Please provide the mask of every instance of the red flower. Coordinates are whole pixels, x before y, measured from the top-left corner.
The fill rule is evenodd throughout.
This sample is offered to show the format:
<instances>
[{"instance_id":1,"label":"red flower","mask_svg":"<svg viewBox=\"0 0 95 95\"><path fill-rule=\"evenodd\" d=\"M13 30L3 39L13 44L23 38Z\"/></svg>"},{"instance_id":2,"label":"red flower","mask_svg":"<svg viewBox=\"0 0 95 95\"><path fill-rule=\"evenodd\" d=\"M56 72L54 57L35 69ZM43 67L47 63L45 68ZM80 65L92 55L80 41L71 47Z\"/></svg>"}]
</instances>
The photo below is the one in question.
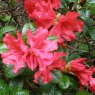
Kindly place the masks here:
<instances>
[{"instance_id":1,"label":"red flower","mask_svg":"<svg viewBox=\"0 0 95 95\"><path fill-rule=\"evenodd\" d=\"M48 0L46 1L50 1L50 2L52 6L52 7L56 9L60 7L61 3L61 1L59 0Z\"/></svg>"},{"instance_id":2,"label":"red flower","mask_svg":"<svg viewBox=\"0 0 95 95\"><path fill-rule=\"evenodd\" d=\"M93 92L95 92L95 78L93 78L93 74L95 73L95 67L93 66L92 66L88 69L92 72L89 82L90 86L89 84L89 89Z\"/></svg>"},{"instance_id":3,"label":"red flower","mask_svg":"<svg viewBox=\"0 0 95 95\"><path fill-rule=\"evenodd\" d=\"M63 70L65 65L65 61L62 59L59 58L66 55L65 54L61 52L55 52L54 55L52 62L53 63L47 66L46 67L45 69L37 71L34 76L35 80L34 78L34 82L38 83L37 82L38 78L41 78L44 83L47 83L51 81L52 80L52 76L51 71L56 69Z\"/></svg>"},{"instance_id":4,"label":"red flower","mask_svg":"<svg viewBox=\"0 0 95 95\"><path fill-rule=\"evenodd\" d=\"M13 36L11 36L8 32L4 38L4 41L3 39L4 44L6 44L8 48L8 52L2 54L3 62L5 64L12 64L14 69L13 69L16 74L20 68L25 67L25 62L28 49L25 45L22 39L22 37L21 33L17 32L17 35L18 39L17 39Z\"/></svg>"},{"instance_id":5,"label":"red flower","mask_svg":"<svg viewBox=\"0 0 95 95\"><path fill-rule=\"evenodd\" d=\"M84 63L86 59L84 58L79 58L74 60L73 60L69 62L70 66L70 71L74 73L78 78L80 82L82 85L86 85L87 86L91 76L92 72L88 69L87 68L83 63Z\"/></svg>"},{"instance_id":6,"label":"red flower","mask_svg":"<svg viewBox=\"0 0 95 95\"><path fill-rule=\"evenodd\" d=\"M65 61L60 57L66 56L66 54L62 52L54 52L54 54L53 61L51 65L49 65L49 69L51 70L58 69L62 71L64 69L65 63Z\"/></svg>"},{"instance_id":7,"label":"red flower","mask_svg":"<svg viewBox=\"0 0 95 95\"><path fill-rule=\"evenodd\" d=\"M26 11L26 12L30 18L35 20L36 25L40 27L49 28L53 23L53 21L55 17L55 13L52 7L51 2L50 0L25 0L24 3L24 7ZM52 0L53 6L54 7L58 7L59 3L58 4L57 6L56 3L53 1ZM56 0L58 1L60 0Z\"/></svg>"},{"instance_id":8,"label":"red flower","mask_svg":"<svg viewBox=\"0 0 95 95\"><path fill-rule=\"evenodd\" d=\"M74 32L81 32L84 25L83 21L82 21L77 18L79 15L77 12L68 12L65 16L63 15L60 17L56 25L51 29L50 34L50 35L54 35L58 36L58 38L62 37L66 39L68 41L70 41L76 38L76 34L75 36Z\"/></svg>"},{"instance_id":9,"label":"red flower","mask_svg":"<svg viewBox=\"0 0 95 95\"><path fill-rule=\"evenodd\" d=\"M37 71L34 76L35 79L34 80L35 83L39 83L37 82L39 78L44 82L42 83L47 83L51 81L52 79L52 75L50 71L51 70L46 69L43 71Z\"/></svg>"},{"instance_id":10,"label":"red flower","mask_svg":"<svg viewBox=\"0 0 95 95\"><path fill-rule=\"evenodd\" d=\"M30 32L32 31L28 30L27 32L27 36L28 40L27 41L30 46L29 52L27 58L26 57L26 62L28 66L31 70L34 70L38 65L39 67L39 69L42 70L48 65L50 65L52 61L52 57L53 57L52 51L56 50L58 48L57 43L57 41L55 41L47 40L48 34L48 30L42 28L38 28L34 34Z\"/></svg>"}]
</instances>

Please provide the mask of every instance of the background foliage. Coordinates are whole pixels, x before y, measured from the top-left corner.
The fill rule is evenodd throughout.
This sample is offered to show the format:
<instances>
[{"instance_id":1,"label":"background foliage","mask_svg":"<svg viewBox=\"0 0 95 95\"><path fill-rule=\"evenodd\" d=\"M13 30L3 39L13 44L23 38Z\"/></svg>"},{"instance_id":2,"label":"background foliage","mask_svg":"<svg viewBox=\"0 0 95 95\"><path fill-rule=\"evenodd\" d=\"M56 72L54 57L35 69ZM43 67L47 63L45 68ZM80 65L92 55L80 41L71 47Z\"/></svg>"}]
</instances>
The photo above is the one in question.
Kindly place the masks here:
<instances>
[{"instance_id":1,"label":"background foliage","mask_svg":"<svg viewBox=\"0 0 95 95\"><path fill-rule=\"evenodd\" d=\"M53 81L49 84L43 84L39 79L39 84L35 84L32 80L33 80L33 78L31 74L33 74L35 73L26 68L25 69L20 71L18 74L14 74L12 70L12 66L5 66L2 64L2 60L1 59L0 66L0 95L94 95L94 94L84 87L82 91L79 90L80 85L79 84L77 79L75 76L66 74L64 75L59 71L55 70L57 71L52 72L53 77ZM85 65L95 65L95 0L61 0L62 2L61 6L57 11L62 13L64 14L68 11L76 11L81 14L80 15L81 19L85 22L85 25L82 33L76 33L77 37L77 39L69 43L70 42L65 42L67 49L65 49L66 55L67 53L66 60L67 62L71 60L76 58L83 57L87 58L87 64ZM2 40L4 36L7 32L9 32L15 35L16 30L17 28L20 32L22 30L23 35L28 28L29 28L33 31L35 31L36 26L32 23L29 22L33 22L27 17L23 7L23 1L18 3L17 0L0 0L0 54L5 51L6 51L6 47L3 43ZM59 51L63 49L61 48L59 48Z\"/></svg>"}]
</instances>

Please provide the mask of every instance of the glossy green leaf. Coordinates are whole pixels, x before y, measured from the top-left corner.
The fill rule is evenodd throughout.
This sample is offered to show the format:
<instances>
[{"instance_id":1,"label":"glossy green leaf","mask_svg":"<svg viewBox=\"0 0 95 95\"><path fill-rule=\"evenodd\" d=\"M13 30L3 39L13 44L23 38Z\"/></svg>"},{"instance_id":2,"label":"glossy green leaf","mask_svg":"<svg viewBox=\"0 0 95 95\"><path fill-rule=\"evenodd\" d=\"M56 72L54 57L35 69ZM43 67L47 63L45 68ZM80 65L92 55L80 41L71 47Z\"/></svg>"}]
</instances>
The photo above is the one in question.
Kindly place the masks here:
<instances>
[{"instance_id":1,"label":"glossy green leaf","mask_svg":"<svg viewBox=\"0 0 95 95\"><path fill-rule=\"evenodd\" d=\"M88 10L82 9L77 11L80 13L80 17L83 19L89 18L90 14L90 10Z\"/></svg>"},{"instance_id":2,"label":"glossy green leaf","mask_svg":"<svg viewBox=\"0 0 95 95\"><path fill-rule=\"evenodd\" d=\"M70 84L70 80L68 76L64 75L61 75L63 74L59 71L57 70L52 73L53 77L53 81L51 82L56 83L57 83L61 89L67 89L68 88Z\"/></svg>"},{"instance_id":3,"label":"glossy green leaf","mask_svg":"<svg viewBox=\"0 0 95 95\"><path fill-rule=\"evenodd\" d=\"M58 70L56 70L52 72L53 77L53 81L51 82L55 83L58 83L62 77L62 73Z\"/></svg>"},{"instance_id":4,"label":"glossy green leaf","mask_svg":"<svg viewBox=\"0 0 95 95\"><path fill-rule=\"evenodd\" d=\"M0 80L0 95L11 95L9 93L9 89L6 83L2 80Z\"/></svg>"},{"instance_id":5,"label":"glossy green leaf","mask_svg":"<svg viewBox=\"0 0 95 95\"><path fill-rule=\"evenodd\" d=\"M43 90L42 95L61 95L63 94L59 91L53 86L53 87L48 90L45 92Z\"/></svg>"},{"instance_id":6,"label":"glossy green leaf","mask_svg":"<svg viewBox=\"0 0 95 95\"><path fill-rule=\"evenodd\" d=\"M3 19L2 17L2 21L7 22L9 22L11 18L11 17L12 16L9 15L5 16Z\"/></svg>"},{"instance_id":7,"label":"glossy green leaf","mask_svg":"<svg viewBox=\"0 0 95 95\"><path fill-rule=\"evenodd\" d=\"M12 94L13 95L29 95L29 91L25 90L20 90L19 88L17 91Z\"/></svg>"},{"instance_id":8,"label":"glossy green leaf","mask_svg":"<svg viewBox=\"0 0 95 95\"><path fill-rule=\"evenodd\" d=\"M74 89L79 89L80 85L78 81L74 76L72 79L70 75L70 86Z\"/></svg>"},{"instance_id":9,"label":"glossy green leaf","mask_svg":"<svg viewBox=\"0 0 95 95\"><path fill-rule=\"evenodd\" d=\"M22 89L24 84L23 80L19 78L14 78L16 79L11 79L9 83L9 87L13 89L18 88L18 89Z\"/></svg>"},{"instance_id":10,"label":"glossy green leaf","mask_svg":"<svg viewBox=\"0 0 95 95\"><path fill-rule=\"evenodd\" d=\"M6 27L2 27L0 30L0 37L2 37L4 33L9 32L16 31L16 28L13 26L4 26Z\"/></svg>"},{"instance_id":11,"label":"glossy green leaf","mask_svg":"<svg viewBox=\"0 0 95 95\"><path fill-rule=\"evenodd\" d=\"M89 50L89 46L86 44L80 44L79 49L78 47L79 50L88 51Z\"/></svg>"},{"instance_id":12,"label":"glossy green leaf","mask_svg":"<svg viewBox=\"0 0 95 95\"><path fill-rule=\"evenodd\" d=\"M23 89L24 83L23 79L21 78L13 78L15 79L11 79L9 83L9 87L11 95L29 95L29 92L28 91Z\"/></svg>"},{"instance_id":13,"label":"glossy green leaf","mask_svg":"<svg viewBox=\"0 0 95 95\"><path fill-rule=\"evenodd\" d=\"M68 76L64 75L63 75L61 79L58 84L59 84L60 88L65 89L67 89L70 85L70 80Z\"/></svg>"},{"instance_id":14,"label":"glossy green leaf","mask_svg":"<svg viewBox=\"0 0 95 95\"><path fill-rule=\"evenodd\" d=\"M26 23L23 27L22 32L23 36L27 31L29 28L33 33L36 29L36 25L33 23Z\"/></svg>"},{"instance_id":15,"label":"glossy green leaf","mask_svg":"<svg viewBox=\"0 0 95 95\"><path fill-rule=\"evenodd\" d=\"M7 51L7 46L4 44L0 43L0 54L1 54Z\"/></svg>"},{"instance_id":16,"label":"glossy green leaf","mask_svg":"<svg viewBox=\"0 0 95 95\"><path fill-rule=\"evenodd\" d=\"M53 85L49 83L47 84L41 85L39 88L39 90L43 92L43 91L47 91L52 90L50 89L54 86Z\"/></svg>"},{"instance_id":17,"label":"glossy green leaf","mask_svg":"<svg viewBox=\"0 0 95 95\"><path fill-rule=\"evenodd\" d=\"M68 56L67 62L71 61L72 60L80 57L81 56L77 53L72 53L72 54Z\"/></svg>"},{"instance_id":18,"label":"glossy green leaf","mask_svg":"<svg viewBox=\"0 0 95 95\"><path fill-rule=\"evenodd\" d=\"M89 92L85 91L80 91L75 94L77 95L91 95Z\"/></svg>"},{"instance_id":19,"label":"glossy green leaf","mask_svg":"<svg viewBox=\"0 0 95 95\"><path fill-rule=\"evenodd\" d=\"M56 36L49 36L48 39L51 40L57 40L59 38Z\"/></svg>"},{"instance_id":20,"label":"glossy green leaf","mask_svg":"<svg viewBox=\"0 0 95 95\"><path fill-rule=\"evenodd\" d=\"M92 39L95 40L95 29L91 30L93 31L89 31L89 33Z\"/></svg>"},{"instance_id":21,"label":"glossy green leaf","mask_svg":"<svg viewBox=\"0 0 95 95\"><path fill-rule=\"evenodd\" d=\"M11 78L15 77L19 75L23 72L23 69L21 70L16 74L13 72L13 66L9 65L5 65L3 66L4 68L4 73L7 78Z\"/></svg>"}]
</instances>

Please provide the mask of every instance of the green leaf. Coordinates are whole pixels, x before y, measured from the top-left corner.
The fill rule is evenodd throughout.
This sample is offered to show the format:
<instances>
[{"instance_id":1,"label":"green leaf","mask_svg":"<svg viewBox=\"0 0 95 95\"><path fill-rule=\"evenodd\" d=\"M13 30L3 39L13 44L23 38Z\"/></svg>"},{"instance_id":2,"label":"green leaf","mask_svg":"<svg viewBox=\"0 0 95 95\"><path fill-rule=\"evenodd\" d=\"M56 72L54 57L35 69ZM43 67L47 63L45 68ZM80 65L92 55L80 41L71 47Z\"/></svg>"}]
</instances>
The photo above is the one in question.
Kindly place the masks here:
<instances>
[{"instance_id":1,"label":"green leaf","mask_svg":"<svg viewBox=\"0 0 95 95\"><path fill-rule=\"evenodd\" d=\"M45 92L43 90L42 95L62 95L62 93L53 86L51 88Z\"/></svg>"},{"instance_id":2,"label":"green leaf","mask_svg":"<svg viewBox=\"0 0 95 95\"><path fill-rule=\"evenodd\" d=\"M9 83L9 87L11 95L29 95L29 92L26 90L22 89L24 85L24 83L22 79L20 78L21 79L17 78L13 78L15 79L11 79L11 81Z\"/></svg>"},{"instance_id":3,"label":"green leaf","mask_svg":"<svg viewBox=\"0 0 95 95\"><path fill-rule=\"evenodd\" d=\"M55 83L59 83L59 82L62 77L62 73L58 70L56 70L52 72L53 77L53 81L51 82Z\"/></svg>"},{"instance_id":4,"label":"green leaf","mask_svg":"<svg viewBox=\"0 0 95 95\"><path fill-rule=\"evenodd\" d=\"M2 17L2 21L7 22L9 22L11 18L10 14L8 17L8 15L6 16L3 18Z\"/></svg>"},{"instance_id":5,"label":"green leaf","mask_svg":"<svg viewBox=\"0 0 95 95\"><path fill-rule=\"evenodd\" d=\"M0 95L11 95L9 93L9 89L6 83L2 80L0 80Z\"/></svg>"},{"instance_id":6,"label":"green leaf","mask_svg":"<svg viewBox=\"0 0 95 95\"><path fill-rule=\"evenodd\" d=\"M69 58L65 60L68 62L72 60L80 57L81 56L77 53L73 53L67 57Z\"/></svg>"},{"instance_id":7,"label":"green leaf","mask_svg":"<svg viewBox=\"0 0 95 95\"><path fill-rule=\"evenodd\" d=\"M70 75L69 78L70 76L70 86L74 89L79 89L80 85L77 79L76 80L74 76L72 79Z\"/></svg>"},{"instance_id":8,"label":"green leaf","mask_svg":"<svg viewBox=\"0 0 95 95\"><path fill-rule=\"evenodd\" d=\"M95 39L95 29L91 30L93 31L89 31L89 34L94 41Z\"/></svg>"},{"instance_id":9,"label":"green leaf","mask_svg":"<svg viewBox=\"0 0 95 95\"><path fill-rule=\"evenodd\" d=\"M57 40L59 38L56 36L50 36L49 35L48 40Z\"/></svg>"},{"instance_id":10,"label":"green leaf","mask_svg":"<svg viewBox=\"0 0 95 95\"><path fill-rule=\"evenodd\" d=\"M0 39L1 39L4 33L9 32L16 31L16 28L13 26L6 26L1 28L0 29Z\"/></svg>"},{"instance_id":11,"label":"green leaf","mask_svg":"<svg viewBox=\"0 0 95 95\"><path fill-rule=\"evenodd\" d=\"M70 85L70 80L68 76L65 75L64 74L59 82L59 84L60 88L65 89L67 89Z\"/></svg>"},{"instance_id":12,"label":"green leaf","mask_svg":"<svg viewBox=\"0 0 95 95\"><path fill-rule=\"evenodd\" d=\"M26 67L25 69L24 67L24 70L22 74L22 75L26 76L31 75L32 76L33 75L35 71L31 71L30 69Z\"/></svg>"},{"instance_id":13,"label":"green leaf","mask_svg":"<svg viewBox=\"0 0 95 95\"><path fill-rule=\"evenodd\" d=\"M80 91L75 94L77 95L91 95L89 92L85 91Z\"/></svg>"},{"instance_id":14,"label":"green leaf","mask_svg":"<svg viewBox=\"0 0 95 95\"><path fill-rule=\"evenodd\" d=\"M5 44L0 43L0 54L6 52L7 50L7 48Z\"/></svg>"},{"instance_id":15,"label":"green leaf","mask_svg":"<svg viewBox=\"0 0 95 95\"><path fill-rule=\"evenodd\" d=\"M85 18L87 19L84 19L84 21L87 27L89 28L93 26L94 24L94 23L93 19L89 18Z\"/></svg>"},{"instance_id":16,"label":"green leaf","mask_svg":"<svg viewBox=\"0 0 95 95\"><path fill-rule=\"evenodd\" d=\"M80 50L87 51L89 50L89 48L87 44L81 44L78 49Z\"/></svg>"},{"instance_id":17,"label":"green leaf","mask_svg":"<svg viewBox=\"0 0 95 95\"><path fill-rule=\"evenodd\" d=\"M13 72L13 66L11 65L6 65L2 66L4 67L4 73L7 78L11 78L15 77L19 75L23 72L23 69L21 70L16 74Z\"/></svg>"},{"instance_id":18,"label":"green leaf","mask_svg":"<svg viewBox=\"0 0 95 95\"><path fill-rule=\"evenodd\" d=\"M23 26L22 33L24 35L28 29L30 29L33 33L36 29L36 25L33 23L27 23Z\"/></svg>"},{"instance_id":19,"label":"green leaf","mask_svg":"<svg viewBox=\"0 0 95 95\"><path fill-rule=\"evenodd\" d=\"M90 10L82 9L77 11L80 13L80 17L83 19L89 18L90 14Z\"/></svg>"},{"instance_id":20,"label":"green leaf","mask_svg":"<svg viewBox=\"0 0 95 95\"><path fill-rule=\"evenodd\" d=\"M95 13L95 6L94 8L95 4L95 0L90 0L86 3L88 3L87 6L87 7L90 11L91 15L94 15Z\"/></svg>"},{"instance_id":21,"label":"green leaf","mask_svg":"<svg viewBox=\"0 0 95 95\"><path fill-rule=\"evenodd\" d=\"M93 50L93 52L92 53L94 57L95 55L95 50Z\"/></svg>"},{"instance_id":22,"label":"green leaf","mask_svg":"<svg viewBox=\"0 0 95 95\"><path fill-rule=\"evenodd\" d=\"M53 74L53 80L52 81L53 83L57 83L61 89L67 89L68 88L70 84L70 80L68 76L64 75L62 75L62 73L60 71L56 70L57 71L53 71L52 76Z\"/></svg>"},{"instance_id":23,"label":"green leaf","mask_svg":"<svg viewBox=\"0 0 95 95\"><path fill-rule=\"evenodd\" d=\"M9 4L11 7L15 6L17 0L9 0Z\"/></svg>"},{"instance_id":24,"label":"green leaf","mask_svg":"<svg viewBox=\"0 0 95 95\"><path fill-rule=\"evenodd\" d=\"M42 92L37 90L31 90L31 94L29 95L42 95Z\"/></svg>"},{"instance_id":25,"label":"green leaf","mask_svg":"<svg viewBox=\"0 0 95 95\"><path fill-rule=\"evenodd\" d=\"M44 91L49 91L52 87L53 85L48 83L48 84L41 85L39 88L39 90L43 92Z\"/></svg>"},{"instance_id":26,"label":"green leaf","mask_svg":"<svg viewBox=\"0 0 95 95\"><path fill-rule=\"evenodd\" d=\"M18 80L16 77L15 79L11 79L9 83L9 87L13 89L18 88L18 89L22 89L24 84L23 80L18 78Z\"/></svg>"},{"instance_id":27,"label":"green leaf","mask_svg":"<svg viewBox=\"0 0 95 95\"><path fill-rule=\"evenodd\" d=\"M88 3L91 4L95 3L95 0L88 0Z\"/></svg>"},{"instance_id":28,"label":"green leaf","mask_svg":"<svg viewBox=\"0 0 95 95\"><path fill-rule=\"evenodd\" d=\"M29 91L20 89L15 90L12 94L13 95L29 95Z\"/></svg>"}]
</instances>

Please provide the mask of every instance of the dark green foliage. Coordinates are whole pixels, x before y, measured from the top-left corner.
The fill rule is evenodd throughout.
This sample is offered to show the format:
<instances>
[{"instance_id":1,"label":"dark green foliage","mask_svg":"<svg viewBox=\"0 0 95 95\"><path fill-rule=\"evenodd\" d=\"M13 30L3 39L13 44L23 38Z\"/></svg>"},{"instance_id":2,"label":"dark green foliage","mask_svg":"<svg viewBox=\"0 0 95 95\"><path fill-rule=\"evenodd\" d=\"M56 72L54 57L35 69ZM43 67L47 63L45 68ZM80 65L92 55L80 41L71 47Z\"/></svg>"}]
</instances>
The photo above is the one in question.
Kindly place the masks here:
<instances>
[{"instance_id":1,"label":"dark green foliage","mask_svg":"<svg viewBox=\"0 0 95 95\"><path fill-rule=\"evenodd\" d=\"M7 65L0 63L0 95L95 95L83 87L83 91L80 91L80 86L79 81L75 75L71 75L65 74L63 76L63 72L56 70L52 72L53 80L48 84L43 84L42 81L39 81L39 84L34 83L33 80L34 72L36 71L33 72L28 69L24 68L21 69L18 74L15 74L13 71L13 66ZM82 19L83 20L85 25L83 29L83 32L79 33L76 33L77 37L78 38L70 43L65 41L66 46L67 48L63 50L63 48L61 47L59 47L58 51L64 51L67 55L65 59L68 62L76 58L84 57L87 58L87 64L88 66L93 65L95 65L95 0L86 0L86 3L81 6L79 2L81 0L61 0L62 2L61 7L56 11L59 12L62 14L64 14L68 11L75 11L79 13L80 13L80 19ZM6 47L3 43L3 38L6 33L9 32L13 34L17 33L16 32L16 28L21 31L22 29L22 33L24 36L27 30L27 29L31 29L34 32L36 29L36 25L28 19L27 19L25 14L23 10L23 5L22 1L19 5L16 1L18 0L0 0L0 54L7 51L7 49ZM47 39L54 40L58 38L55 36L51 36ZM4 8L8 9L5 7L8 6L9 10L4 12ZM17 12L21 12L21 16L19 17L18 13L15 13L15 11ZM7 1L9 5L6 5L4 1ZM22 8L18 11L15 10L15 9L18 8ZM22 38L25 39L27 38Z\"/></svg>"}]
</instances>

